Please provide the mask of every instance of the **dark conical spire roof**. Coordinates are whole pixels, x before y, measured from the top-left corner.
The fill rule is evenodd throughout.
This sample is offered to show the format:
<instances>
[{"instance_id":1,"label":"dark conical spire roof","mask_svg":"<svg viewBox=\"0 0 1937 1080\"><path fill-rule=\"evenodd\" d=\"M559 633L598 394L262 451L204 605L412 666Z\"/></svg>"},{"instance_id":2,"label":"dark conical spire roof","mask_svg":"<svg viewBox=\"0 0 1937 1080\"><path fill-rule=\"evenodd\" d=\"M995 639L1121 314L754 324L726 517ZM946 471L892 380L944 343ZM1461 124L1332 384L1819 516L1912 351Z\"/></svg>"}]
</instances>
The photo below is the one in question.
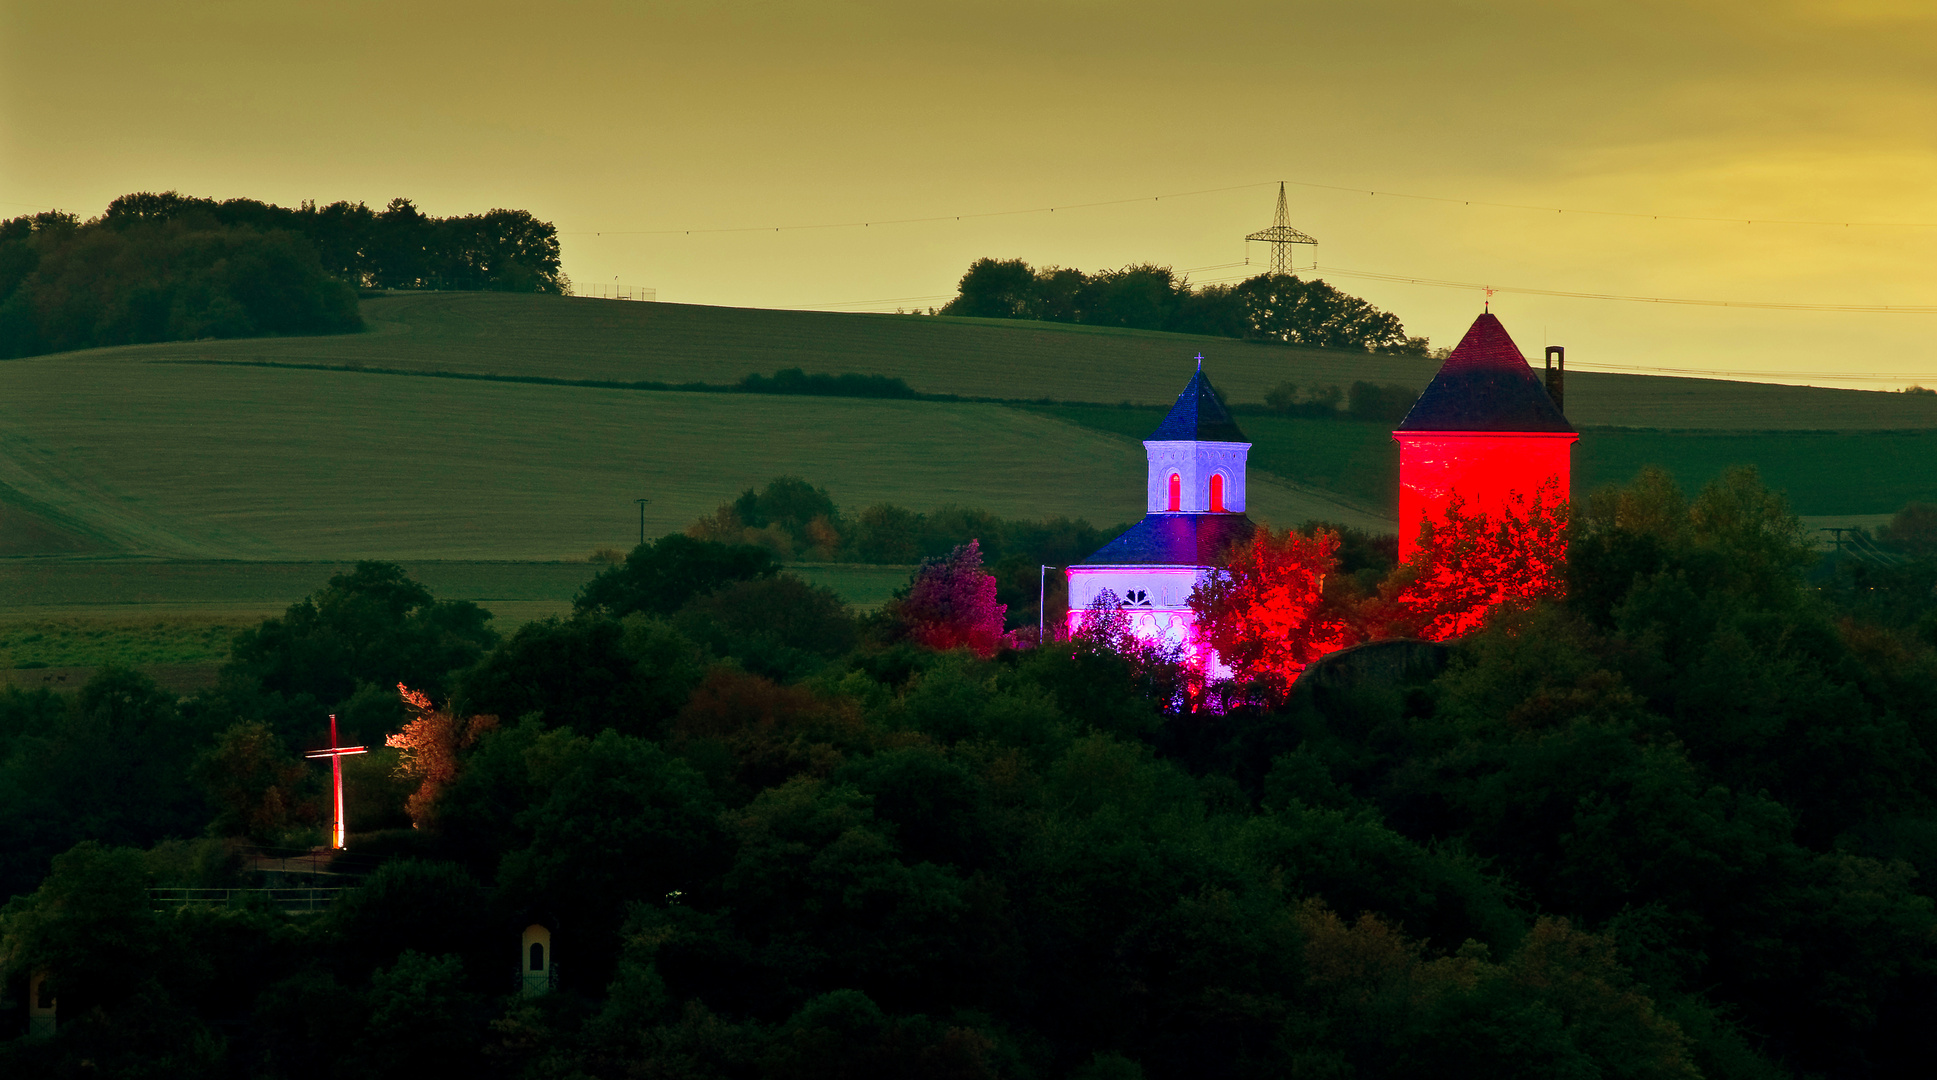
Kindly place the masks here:
<instances>
[{"instance_id":1,"label":"dark conical spire roof","mask_svg":"<svg viewBox=\"0 0 1937 1080\"><path fill-rule=\"evenodd\" d=\"M1574 432L1497 317L1489 313L1479 316L1400 425L1399 431Z\"/></svg>"},{"instance_id":2,"label":"dark conical spire roof","mask_svg":"<svg viewBox=\"0 0 1937 1080\"><path fill-rule=\"evenodd\" d=\"M1149 441L1185 441L1248 442L1212 386L1202 368L1201 359L1199 368L1160 425L1149 437Z\"/></svg>"}]
</instances>

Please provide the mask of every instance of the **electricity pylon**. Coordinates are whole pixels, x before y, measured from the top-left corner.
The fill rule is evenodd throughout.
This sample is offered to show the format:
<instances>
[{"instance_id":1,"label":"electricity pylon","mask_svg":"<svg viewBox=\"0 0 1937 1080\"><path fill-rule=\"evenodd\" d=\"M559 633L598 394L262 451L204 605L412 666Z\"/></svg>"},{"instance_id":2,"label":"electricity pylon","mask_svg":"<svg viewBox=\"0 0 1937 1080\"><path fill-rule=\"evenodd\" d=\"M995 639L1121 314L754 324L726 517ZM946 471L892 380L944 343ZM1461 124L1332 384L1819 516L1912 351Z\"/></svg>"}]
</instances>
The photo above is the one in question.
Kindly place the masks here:
<instances>
[{"instance_id":1,"label":"electricity pylon","mask_svg":"<svg viewBox=\"0 0 1937 1080\"><path fill-rule=\"evenodd\" d=\"M1246 241L1262 241L1271 245L1271 274L1290 273L1294 268L1291 248L1301 244L1316 246L1317 242L1314 238L1292 227L1289 222L1285 185L1281 182L1273 225L1269 228L1246 235Z\"/></svg>"}]
</instances>

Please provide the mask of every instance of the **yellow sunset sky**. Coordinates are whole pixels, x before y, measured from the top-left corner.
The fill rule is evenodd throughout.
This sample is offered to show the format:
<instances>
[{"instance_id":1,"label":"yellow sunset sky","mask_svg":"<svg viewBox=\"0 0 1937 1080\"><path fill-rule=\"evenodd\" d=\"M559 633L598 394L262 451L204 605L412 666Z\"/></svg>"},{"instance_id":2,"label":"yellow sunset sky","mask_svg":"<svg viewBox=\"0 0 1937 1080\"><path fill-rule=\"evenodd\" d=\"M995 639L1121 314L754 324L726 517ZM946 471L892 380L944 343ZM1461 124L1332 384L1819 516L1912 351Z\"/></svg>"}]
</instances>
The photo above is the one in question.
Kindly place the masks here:
<instances>
[{"instance_id":1,"label":"yellow sunset sky","mask_svg":"<svg viewBox=\"0 0 1937 1080\"><path fill-rule=\"evenodd\" d=\"M1401 316L1410 332L1450 346L1482 305L1478 292L1346 275L1344 271L1562 292L1786 304L1923 306L1931 313L1871 313L1672 305L1501 292L1492 303L1526 352L1563 343L1578 368L1699 370L1784 381L1883 388L1937 381L1937 0L1620 2L1034 3L32 3L0 1L0 214L56 207L92 216L126 191L159 190L280 202L409 199L436 215L522 207L560 227L566 272L578 283L653 287L664 302L873 311L943 303L968 262L983 255L1094 269L1148 261L1190 270L1194 282L1238 279L1268 254L1242 236L1269 223L1278 180L1289 180L1293 224L1319 239L1320 276Z\"/></svg>"}]
</instances>

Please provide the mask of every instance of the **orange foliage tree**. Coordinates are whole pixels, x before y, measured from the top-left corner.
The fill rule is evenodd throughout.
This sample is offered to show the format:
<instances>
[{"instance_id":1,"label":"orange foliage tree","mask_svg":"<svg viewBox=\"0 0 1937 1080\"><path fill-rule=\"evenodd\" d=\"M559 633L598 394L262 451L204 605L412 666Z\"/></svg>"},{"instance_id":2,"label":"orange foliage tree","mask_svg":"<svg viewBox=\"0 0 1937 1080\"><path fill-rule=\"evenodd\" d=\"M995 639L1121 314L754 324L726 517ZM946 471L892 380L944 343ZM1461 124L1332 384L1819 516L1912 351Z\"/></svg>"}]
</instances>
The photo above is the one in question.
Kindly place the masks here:
<instances>
[{"instance_id":1,"label":"orange foliage tree","mask_svg":"<svg viewBox=\"0 0 1937 1080\"><path fill-rule=\"evenodd\" d=\"M443 790L455 779L459 764L459 752L475 743L482 734L497 725L497 716L477 715L459 720L448 708L438 710L428 696L399 683L397 688L406 707L414 716L400 732L386 737L385 745L400 750L398 774L418 781L418 789L407 798L406 809L416 828L426 828L434 823L436 803Z\"/></svg>"}]
</instances>

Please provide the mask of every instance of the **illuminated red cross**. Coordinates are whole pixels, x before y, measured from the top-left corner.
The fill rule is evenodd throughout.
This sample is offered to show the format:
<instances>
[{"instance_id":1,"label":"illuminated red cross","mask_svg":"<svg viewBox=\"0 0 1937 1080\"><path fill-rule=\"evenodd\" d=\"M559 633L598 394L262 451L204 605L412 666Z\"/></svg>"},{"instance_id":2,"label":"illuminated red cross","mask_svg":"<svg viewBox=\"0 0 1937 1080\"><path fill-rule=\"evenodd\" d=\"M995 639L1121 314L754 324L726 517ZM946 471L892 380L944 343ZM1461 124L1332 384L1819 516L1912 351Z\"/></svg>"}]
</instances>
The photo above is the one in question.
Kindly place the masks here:
<instances>
[{"instance_id":1,"label":"illuminated red cross","mask_svg":"<svg viewBox=\"0 0 1937 1080\"><path fill-rule=\"evenodd\" d=\"M334 794L334 817L332 825L332 847L338 849L345 848L346 829L342 769L342 758L351 755L368 753L367 746L346 747L339 745L336 714L330 714L330 748L305 752L305 757L311 759L329 758L332 762Z\"/></svg>"}]
</instances>

